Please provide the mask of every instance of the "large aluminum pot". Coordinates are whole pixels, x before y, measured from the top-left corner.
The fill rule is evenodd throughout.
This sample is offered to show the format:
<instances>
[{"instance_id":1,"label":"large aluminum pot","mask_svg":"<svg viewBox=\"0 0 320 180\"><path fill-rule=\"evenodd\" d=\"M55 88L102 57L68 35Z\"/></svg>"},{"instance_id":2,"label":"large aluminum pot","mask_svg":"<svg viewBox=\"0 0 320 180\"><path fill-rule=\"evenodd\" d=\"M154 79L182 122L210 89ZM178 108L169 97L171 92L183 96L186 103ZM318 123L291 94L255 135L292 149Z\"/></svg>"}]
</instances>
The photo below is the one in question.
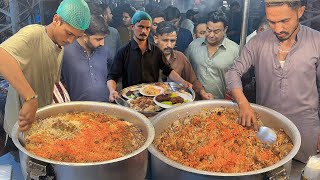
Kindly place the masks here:
<instances>
[{"instance_id":1,"label":"large aluminum pot","mask_svg":"<svg viewBox=\"0 0 320 180\"><path fill-rule=\"evenodd\" d=\"M54 176L59 180L85 180L92 179L97 180L101 179L108 180L142 180L145 178L147 169L148 157L147 147L152 143L154 136L154 129L149 119L137 112L128 108L113 104L94 102L71 102L69 103L65 103L47 106L38 110L36 114L36 118L45 118L59 113L78 112L103 112L118 118L124 119L138 126L142 131L146 139L144 145L135 151L123 157L107 161L88 163L71 163L55 161L43 158L35 155L27 151L23 146L24 142L23 133L18 132L18 124L16 123L13 129L12 136L13 141L19 150L20 160L23 173L25 179L32 179L41 176L53 176L51 172L45 172L54 169Z\"/></svg>"},{"instance_id":2,"label":"large aluminum pot","mask_svg":"<svg viewBox=\"0 0 320 180\"><path fill-rule=\"evenodd\" d=\"M273 165L260 170L242 173L227 173L211 172L199 170L182 165L168 158L156 149L152 143L148 149L151 154L151 164L152 180L162 180L164 179L169 180L201 180L224 179L246 179L262 179L268 177L278 179L277 176L280 176L285 179L290 174L291 166L291 161L298 151L301 144L301 137L297 128L289 119L277 112L268 108L259 105L251 104L254 110L261 115L261 120L266 126L276 128L283 128L286 133L291 139L294 145L293 149L291 151L284 159ZM174 121L199 112L204 108L225 107L238 108L236 104L230 101L222 100L213 100L209 101L200 101L191 103L171 109L162 112L153 118L152 122L155 128L155 138L167 127L171 125ZM279 173L272 170L279 169Z\"/></svg>"}]
</instances>

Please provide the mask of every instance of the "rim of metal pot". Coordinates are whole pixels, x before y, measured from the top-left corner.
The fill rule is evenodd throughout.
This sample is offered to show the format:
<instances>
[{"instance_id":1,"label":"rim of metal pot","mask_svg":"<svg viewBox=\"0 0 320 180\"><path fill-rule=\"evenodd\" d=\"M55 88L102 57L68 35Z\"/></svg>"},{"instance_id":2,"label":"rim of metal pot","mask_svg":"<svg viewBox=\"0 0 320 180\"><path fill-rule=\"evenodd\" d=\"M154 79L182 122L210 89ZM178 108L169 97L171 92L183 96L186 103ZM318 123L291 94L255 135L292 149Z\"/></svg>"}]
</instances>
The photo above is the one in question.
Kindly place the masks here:
<instances>
[{"instance_id":1,"label":"rim of metal pot","mask_svg":"<svg viewBox=\"0 0 320 180\"><path fill-rule=\"evenodd\" d=\"M120 109L125 109L135 116L140 119L146 124L148 131L147 133L147 137L146 141L143 146L129 154L126 155L122 157L110 160L104 161L85 163L74 163L58 161L52 160L38 156L32 153L25 149L22 145L19 140L19 137L24 134L18 130L18 121L14 126L12 132L12 138L13 142L19 150L31 157L38 160L48 163L61 165L72 166L85 166L98 165L109 164L131 158L132 157L138 154L147 149L147 148L152 142L154 138L155 132L154 128L152 124L149 119L140 113L137 112L129 108L110 103L83 101L75 101L71 102L57 104L54 104L46 106L37 110L37 112L44 111L50 109L50 108L63 105L63 106L86 105L92 105L101 107Z\"/></svg>"},{"instance_id":2,"label":"rim of metal pot","mask_svg":"<svg viewBox=\"0 0 320 180\"><path fill-rule=\"evenodd\" d=\"M259 170L252 171L240 173L227 173L213 172L200 170L183 165L177 162L170 159L157 150L153 144L153 142L148 148L149 152L156 157L161 161L175 168L192 173L195 173L203 175L216 176L246 176L259 174L267 172L275 169L283 165L289 161L293 159L293 158L297 153L300 147L301 143L301 137L300 133L295 125L287 118L283 115L278 112L266 107L260 105L254 104L250 105L255 109L262 110L266 110L273 114L277 117L281 117L292 131L295 134L297 134L295 141L293 141L294 146L287 156L275 164ZM182 109L193 108L197 108L198 105L211 105L212 103L217 104L221 104L228 105L237 106L237 104L231 101L227 100L204 100L188 103L183 106L179 106L171 109L166 110L153 117L151 121L154 126L160 121L161 121L161 117L166 116L166 114L172 113L172 111L176 111ZM187 114L189 112L184 112Z\"/></svg>"}]
</instances>

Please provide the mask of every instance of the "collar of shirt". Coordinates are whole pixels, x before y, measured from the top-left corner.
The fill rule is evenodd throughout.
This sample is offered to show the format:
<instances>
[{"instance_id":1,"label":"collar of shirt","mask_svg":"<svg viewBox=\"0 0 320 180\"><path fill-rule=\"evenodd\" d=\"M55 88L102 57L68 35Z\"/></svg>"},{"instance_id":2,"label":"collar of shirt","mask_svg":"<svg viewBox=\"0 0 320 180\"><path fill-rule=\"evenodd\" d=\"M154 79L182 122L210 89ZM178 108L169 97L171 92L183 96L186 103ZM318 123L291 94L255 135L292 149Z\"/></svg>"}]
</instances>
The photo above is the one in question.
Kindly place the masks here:
<instances>
[{"instance_id":1,"label":"collar of shirt","mask_svg":"<svg viewBox=\"0 0 320 180\"><path fill-rule=\"evenodd\" d=\"M131 45L131 49L133 50L140 49L137 42L133 39L130 41ZM147 47L146 51L151 51L152 47L151 49L151 44L147 39Z\"/></svg>"},{"instance_id":2,"label":"collar of shirt","mask_svg":"<svg viewBox=\"0 0 320 180\"><path fill-rule=\"evenodd\" d=\"M222 47L226 49L227 48L226 43L226 38L225 36L221 44L217 46L220 47L218 48ZM206 39L207 38L203 38L203 43L202 41L201 45L208 45L208 43Z\"/></svg>"}]
</instances>

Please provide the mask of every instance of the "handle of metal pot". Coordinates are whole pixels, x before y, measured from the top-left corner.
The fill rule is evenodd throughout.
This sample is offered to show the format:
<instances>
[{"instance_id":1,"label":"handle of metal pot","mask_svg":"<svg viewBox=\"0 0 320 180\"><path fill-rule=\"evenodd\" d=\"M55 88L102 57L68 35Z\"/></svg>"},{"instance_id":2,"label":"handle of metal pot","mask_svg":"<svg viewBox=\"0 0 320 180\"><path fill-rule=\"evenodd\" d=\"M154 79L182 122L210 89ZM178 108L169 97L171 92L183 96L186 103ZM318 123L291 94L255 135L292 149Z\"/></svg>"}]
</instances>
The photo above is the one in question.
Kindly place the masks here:
<instances>
[{"instance_id":1,"label":"handle of metal pot","mask_svg":"<svg viewBox=\"0 0 320 180\"><path fill-rule=\"evenodd\" d=\"M289 180L288 174L284 166L281 166L273 170L266 173L264 177L264 180Z\"/></svg>"},{"instance_id":2,"label":"handle of metal pot","mask_svg":"<svg viewBox=\"0 0 320 180\"><path fill-rule=\"evenodd\" d=\"M27 169L27 180L54 180L56 179L54 173L53 166L52 168L51 164L40 161L34 159L28 158L26 167Z\"/></svg>"}]
</instances>

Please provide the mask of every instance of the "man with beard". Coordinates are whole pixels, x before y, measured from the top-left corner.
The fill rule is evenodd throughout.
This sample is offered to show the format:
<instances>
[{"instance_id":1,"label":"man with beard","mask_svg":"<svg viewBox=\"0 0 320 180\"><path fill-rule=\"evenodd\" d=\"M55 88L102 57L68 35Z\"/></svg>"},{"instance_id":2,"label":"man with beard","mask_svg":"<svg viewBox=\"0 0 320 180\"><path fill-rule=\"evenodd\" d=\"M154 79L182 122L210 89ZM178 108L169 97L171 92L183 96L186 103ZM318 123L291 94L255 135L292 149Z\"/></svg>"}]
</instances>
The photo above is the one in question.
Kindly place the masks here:
<instances>
[{"instance_id":1,"label":"man with beard","mask_svg":"<svg viewBox=\"0 0 320 180\"><path fill-rule=\"evenodd\" d=\"M73 43L69 45L65 46L63 61L62 63L61 80L69 94L71 101L94 101L107 102L109 95L106 83L107 81L107 72L108 63L112 64L111 63L111 54L109 48L106 46L104 46L104 40L105 36L108 32L108 27L105 25L104 20L101 16L93 15L92 14L89 28L85 31L83 36L79 38Z\"/></svg>"},{"instance_id":2,"label":"man with beard","mask_svg":"<svg viewBox=\"0 0 320 180\"><path fill-rule=\"evenodd\" d=\"M258 128L254 112L247 100L242 91L241 77L251 66L255 66L256 86L256 103L273 109L281 113L291 120L297 126L302 136L301 147L295 159L305 163L311 155L315 155L320 148L319 136L320 132L320 124L318 112L319 106L319 100L318 87L320 75L320 56L320 32L299 24L299 19L303 14L305 7L301 5L300 0L265 0L266 19L268 20L271 29L258 34L249 41L242 50L241 55L235 62L231 69L227 72L226 76L228 88L239 105L240 111L240 123L244 126Z\"/></svg>"},{"instance_id":3,"label":"man with beard","mask_svg":"<svg viewBox=\"0 0 320 180\"><path fill-rule=\"evenodd\" d=\"M190 83L181 78L177 73L164 63L163 59L163 55L160 49L154 45L147 41L152 21L150 15L142 11L137 11L132 18L131 28L132 28L134 35L133 39L125 46L120 49L117 53L115 57L110 70L108 74L108 79L107 84L110 92L109 101L113 101L119 96L116 90L116 81L122 76L122 82L123 88L134 85L142 83L146 83L157 82L159 78L159 70L161 69L165 75L174 81L182 84L186 87L193 87Z\"/></svg>"},{"instance_id":4,"label":"man with beard","mask_svg":"<svg viewBox=\"0 0 320 180\"><path fill-rule=\"evenodd\" d=\"M53 22L46 26L35 24L27 26L21 29L15 34L0 45L0 73L10 84L6 103L4 127L8 135L11 135L13 125L19 120L19 130L24 131L31 127L32 122L34 121L37 108L43 107L52 103L54 83L60 80L59 74L61 62L62 46L71 43L79 37L83 35L84 30L88 28L90 21L90 11L87 4L84 0L63 0L59 6L53 18Z\"/></svg>"},{"instance_id":5,"label":"man with beard","mask_svg":"<svg viewBox=\"0 0 320 180\"><path fill-rule=\"evenodd\" d=\"M109 48L112 55L112 59L114 57L117 51L120 47L120 35L117 29L113 27L109 26L109 25L113 20L113 15L109 6L110 5L104 4L100 5L102 8L103 13L102 15L105 21L107 28L108 26L109 34L106 35L104 43L106 47L107 46Z\"/></svg>"},{"instance_id":6,"label":"man with beard","mask_svg":"<svg viewBox=\"0 0 320 180\"><path fill-rule=\"evenodd\" d=\"M212 94L206 92L203 87L200 81L197 79L195 74L190 63L184 54L176 50L173 50L176 44L177 35L176 28L172 23L168 22L162 22L158 24L158 25L155 36L154 35L154 40L158 47L160 48L164 55L165 59L165 63L177 72L182 78L191 83L194 90L198 96L202 99L213 99L213 98ZM168 77L168 81L172 81L169 79Z\"/></svg>"},{"instance_id":7,"label":"man with beard","mask_svg":"<svg viewBox=\"0 0 320 180\"><path fill-rule=\"evenodd\" d=\"M137 11L129 4L125 4L123 5L118 7L118 9L121 13L122 19L122 23L117 27L116 27L120 35L120 40L121 46L122 46L128 43L133 37L133 33L131 30L131 21L133 14Z\"/></svg>"},{"instance_id":8,"label":"man with beard","mask_svg":"<svg viewBox=\"0 0 320 180\"><path fill-rule=\"evenodd\" d=\"M225 36L227 29L227 22L226 18L224 14L217 11L212 13L207 20L206 38L199 38L194 40L189 46L186 52L186 56L187 56L195 72L197 77L203 85L206 91L210 93L217 99L224 99L225 93L226 92L225 73L231 66L235 58L238 57L239 50L239 46L234 42L230 40Z\"/></svg>"}]
</instances>

